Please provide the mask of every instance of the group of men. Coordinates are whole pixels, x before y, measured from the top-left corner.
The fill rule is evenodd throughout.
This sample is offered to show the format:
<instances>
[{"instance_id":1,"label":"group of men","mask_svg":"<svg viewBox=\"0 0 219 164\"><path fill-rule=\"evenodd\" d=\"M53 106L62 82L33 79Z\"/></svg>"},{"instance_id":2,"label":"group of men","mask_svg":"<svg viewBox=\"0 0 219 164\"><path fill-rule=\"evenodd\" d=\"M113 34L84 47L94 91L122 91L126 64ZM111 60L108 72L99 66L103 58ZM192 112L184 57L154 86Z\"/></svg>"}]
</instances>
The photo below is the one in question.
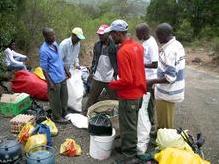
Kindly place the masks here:
<instances>
[{"instance_id":1,"label":"group of men","mask_svg":"<svg viewBox=\"0 0 219 164\"><path fill-rule=\"evenodd\" d=\"M138 112L142 104L142 98L144 94L151 93L151 95L148 107L149 118L152 124L157 126L157 128L174 128L174 118L177 102L181 102L184 98L184 83L185 54L184 49L180 42L175 39L171 25L164 23L157 26L156 33L157 38L161 46L160 51L155 39L151 34L147 24L143 23L136 26L136 35L139 40L144 42L142 44L127 36L128 28L128 23L119 19L112 22L110 26L105 24L100 26L96 33L99 37L99 41L94 45L92 66L89 79L92 79L91 88L87 103L83 113L86 114L89 107L97 101L101 92L105 88L111 99L119 99L119 117L121 144L121 153L127 157L135 157L137 154L137 132ZM40 65L43 70L49 86L49 99L52 110L52 117L55 122L66 123L65 117L67 108L67 102L68 96L67 94L66 79L72 77L68 70L72 67L79 69L79 64L78 55L80 48L80 40L85 39L81 28L77 28L73 29L71 37L65 40L58 46L55 40L55 32L50 28L43 28L43 34L45 41L40 49Z\"/></svg>"}]
</instances>

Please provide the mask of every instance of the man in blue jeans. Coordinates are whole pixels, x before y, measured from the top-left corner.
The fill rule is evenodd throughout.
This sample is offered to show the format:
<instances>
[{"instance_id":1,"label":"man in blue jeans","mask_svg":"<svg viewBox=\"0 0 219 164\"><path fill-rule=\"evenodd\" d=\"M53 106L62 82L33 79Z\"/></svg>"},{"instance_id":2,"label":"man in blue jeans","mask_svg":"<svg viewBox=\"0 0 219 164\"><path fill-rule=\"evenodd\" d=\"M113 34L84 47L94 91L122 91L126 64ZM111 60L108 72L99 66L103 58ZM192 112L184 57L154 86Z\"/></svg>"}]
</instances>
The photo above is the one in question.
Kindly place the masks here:
<instances>
[{"instance_id":1,"label":"man in blue jeans","mask_svg":"<svg viewBox=\"0 0 219 164\"><path fill-rule=\"evenodd\" d=\"M67 77L70 77L70 74L67 72L65 72L64 66L60 53L59 55L58 45L55 40L55 33L53 29L49 28L44 28L42 32L45 39L45 42L41 45L39 53L40 55L40 66L42 67L44 75L46 78L48 84L49 100L52 111L52 120L57 123L61 123L64 124L69 122L64 118L66 114L67 108L68 95L66 81Z\"/></svg>"}]
</instances>

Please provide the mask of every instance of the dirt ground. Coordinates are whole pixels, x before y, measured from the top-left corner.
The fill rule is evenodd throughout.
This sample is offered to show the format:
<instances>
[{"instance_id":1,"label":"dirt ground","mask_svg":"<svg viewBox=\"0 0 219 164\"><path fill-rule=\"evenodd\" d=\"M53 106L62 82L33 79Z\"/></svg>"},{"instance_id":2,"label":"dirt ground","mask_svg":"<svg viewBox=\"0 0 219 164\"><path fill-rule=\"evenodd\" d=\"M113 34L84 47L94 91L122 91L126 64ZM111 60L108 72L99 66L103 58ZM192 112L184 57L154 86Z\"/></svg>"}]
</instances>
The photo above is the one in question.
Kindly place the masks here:
<instances>
[{"instance_id":1,"label":"dirt ground","mask_svg":"<svg viewBox=\"0 0 219 164\"><path fill-rule=\"evenodd\" d=\"M206 142L203 147L205 156L205 158L215 164L219 163L219 118L219 73L217 73L217 67L205 67L206 63L210 63L211 59L207 60L208 56L201 50L195 51L191 49L187 49L187 56L186 79L186 86L185 99L183 103L178 104L175 121L176 127L181 127L185 129L189 129L193 134L200 132L202 132L206 139ZM58 136L53 137L54 148L55 147L59 150L61 142L62 144L66 138L74 138L78 144L80 144L83 152L81 156L77 157L66 157L57 155L56 160L56 164L99 164L97 163L108 164L113 163L114 159L116 159L120 156L113 150L111 157L108 160L100 161L92 159L89 155L89 135L87 130L75 128L72 124L66 125L58 126L59 132ZM9 118L4 118L0 115L0 137L5 136L11 136L10 129ZM196 56L201 57L202 61L201 63L193 63L192 61Z\"/></svg>"}]
</instances>

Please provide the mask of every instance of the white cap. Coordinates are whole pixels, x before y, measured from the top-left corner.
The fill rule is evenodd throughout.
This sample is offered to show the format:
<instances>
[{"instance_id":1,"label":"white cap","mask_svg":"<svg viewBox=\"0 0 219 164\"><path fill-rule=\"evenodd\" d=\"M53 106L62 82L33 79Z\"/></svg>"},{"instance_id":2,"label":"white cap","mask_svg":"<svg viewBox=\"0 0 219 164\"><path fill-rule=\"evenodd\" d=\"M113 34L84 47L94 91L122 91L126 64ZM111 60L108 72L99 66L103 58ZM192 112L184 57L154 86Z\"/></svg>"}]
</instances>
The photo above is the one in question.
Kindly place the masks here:
<instances>
[{"instance_id":1,"label":"white cap","mask_svg":"<svg viewBox=\"0 0 219 164\"><path fill-rule=\"evenodd\" d=\"M113 21L110 26L111 27L106 28L104 31L104 33L107 33L113 31L127 31L128 30L128 26L127 22L123 21L125 20L118 19L114 21Z\"/></svg>"}]
</instances>

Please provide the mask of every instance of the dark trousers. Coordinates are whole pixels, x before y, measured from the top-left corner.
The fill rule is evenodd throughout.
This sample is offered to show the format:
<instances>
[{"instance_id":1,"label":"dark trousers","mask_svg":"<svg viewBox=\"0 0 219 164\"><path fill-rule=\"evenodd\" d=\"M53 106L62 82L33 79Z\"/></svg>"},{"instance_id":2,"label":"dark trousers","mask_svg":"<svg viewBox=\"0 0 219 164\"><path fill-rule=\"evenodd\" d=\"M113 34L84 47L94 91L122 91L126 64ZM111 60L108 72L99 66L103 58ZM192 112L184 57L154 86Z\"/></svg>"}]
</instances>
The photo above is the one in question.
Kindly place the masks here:
<instances>
[{"instance_id":1,"label":"dark trousers","mask_svg":"<svg viewBox=\"0 0 219 164\"><path fill-rule=\"evenodd\" d=\"M116 97L115 92L109 89L108 87L108 83L103 82L99 81L93 79L92 81L90 93L86 104L85 111L86 113L87 111L87 109L92 105L97 102L100 95L103 89L105 88L108 94L110 99L115 99Z\"/></svg>"},{"instance_id":2,"label":"dark trousers","mask_svg":"<svg viewBox=\"0 0 219 164\"><path fill-rule=\"evenodd\" d=\"M138 116L138 112L142 104L142 97L141 99L133 100L119 100L119 118L120 130L121 144L121 148L122 152L125 156L130 157L137 155L137 128Z\"/></svg>"},{"instance_id":3,"label":"dark trousers","mask_svg":"<svg viewBox=\"0 0 219 164\"><path fill-rule=\"evenodd\" d=\"M67 90L67 86L66 81L63 81L63 82L56 84L55 85L55 89L53 90L49 89L49 100L52 111L52 117L55 119L59 119L66 114L67 108L68 94Z\"/></svg>"},{"instance_id":4,"label":"dark trousers","mask_svg":"<svg viewBox=\"0 0 219 164\"><path fill-rule=\"evenodd\" d=\"M155 119L156 121L155 116L154 106L155 102L154 93L154 89L152 88L148 88L148 92L150 92L150 96L151 94L148 104L147 112L148 110L149 119L151 123L151 125L155 125Z\"/></svg>"}]
</instances>

